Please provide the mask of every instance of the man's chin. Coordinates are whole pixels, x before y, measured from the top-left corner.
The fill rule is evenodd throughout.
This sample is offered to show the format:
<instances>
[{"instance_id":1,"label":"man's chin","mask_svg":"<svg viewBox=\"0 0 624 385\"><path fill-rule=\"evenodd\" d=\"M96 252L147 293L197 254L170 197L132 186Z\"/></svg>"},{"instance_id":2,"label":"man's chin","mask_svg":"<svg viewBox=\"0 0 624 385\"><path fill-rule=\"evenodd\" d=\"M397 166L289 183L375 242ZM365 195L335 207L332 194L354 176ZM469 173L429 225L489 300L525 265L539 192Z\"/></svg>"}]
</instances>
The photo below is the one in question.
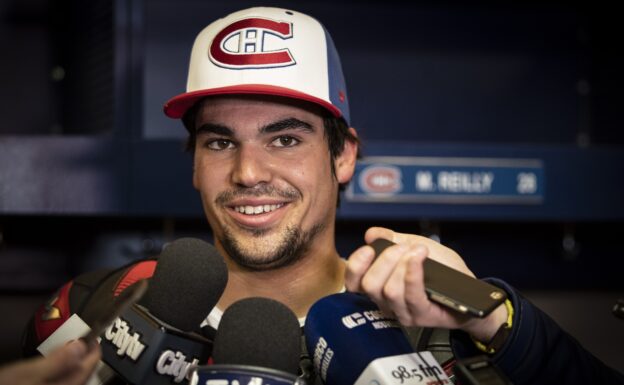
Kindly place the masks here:
<instances>
[{"instance_id":1,"label":"man's chin","mask_svg":"<svg viewBox=\"0 0 624 385\"><path fill-rule=\"evenodd\" d=\"M244 270L249 271L268 271L275 270L292 265L294 262L285 260L281 258L277 259L273 258L268 258L252 256L246 256L246 258L232 258L236 264L238 266Z\"/></svg>"},{"instance_id":2,"label":"man's chin","mask_svg":"<svg viewBox=\"0 0 624 385\"><path fill-rule=\"evenodd\" d=\"M241 267L253 271L263 271L281 268L294 264L302 258L308 250L312 241L321 230L323 225L316 225L310 231L304 232L297 228L289 228L272 236L268 235L270 229L255 229L251 232L252 236L237 236L226 230L220 242L231 260Z\"/></svg>"},{"instance_id":3,"label":"man's chin","mask_svg":"<svg viewBox=\"0 0 624 385\"><path fill-rule=\"evenodd\" d=\"M265 236L269 235L272 229L270 228L263 227L261 228L249 228L245 229L245 232L255 238L265 237Z\"/></svg>"},{"instance_id":4,"label":"man's chin","mask_svg":"<svg viewBox=\"0 0 624 385\"><path fill-rule=\"evenodd\" d=\"M239 226L233 231L230 229L226 231L225 238L231 242L237 243L241 249L253 251L258 249L259 244L274 245L278 245L284 241L284 230L280 230L273 227L245 227ZM265 254L270 255L273 251L271 247L267 247L261 254Z\"/></svg>"}]
</instances>

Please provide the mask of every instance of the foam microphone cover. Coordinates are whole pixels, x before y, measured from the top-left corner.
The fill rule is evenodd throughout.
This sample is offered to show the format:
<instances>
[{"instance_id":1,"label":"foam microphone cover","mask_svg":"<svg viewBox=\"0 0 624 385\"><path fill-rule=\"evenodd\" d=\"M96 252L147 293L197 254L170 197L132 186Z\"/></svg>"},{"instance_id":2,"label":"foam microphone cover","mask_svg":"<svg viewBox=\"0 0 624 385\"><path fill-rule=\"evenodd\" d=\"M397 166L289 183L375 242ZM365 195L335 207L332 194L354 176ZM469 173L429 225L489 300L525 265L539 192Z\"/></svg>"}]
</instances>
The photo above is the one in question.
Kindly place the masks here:
<instances>
[{"instance_id":1,"label":"foam microphone cover","mask_svg":"<svg viewBox=\"0 0 624 385\"><path fill-rule=\"evenodd\" d=\"M215 364L248 365L280 370L294 375L298 374L302 340L299 322L293 312L280 302L266 298L258 297L242 299L228 307L224 313L215 336L212 359Z\"/></svg>"},{"instance_id":2,"label":"foam microphone cover","mask_svg":"<svg viewBox=\"0 0 624 385\"><path fill-rule=\"evenodd\" d=\"M394 316L383 313L375 303L368 298L358 294L345 292L327 296L320 299L309 310L304 328L307 349L317 372L323 382L328 385L337 385L354 384L360 375L370 363L379 358L388 357L412 353L413 349L402 331L398 322Z\"/></svg>"},{"instance_id":3,"label":"foam microphone cover","mask_svg":"<svg viewBox=\"0 0 624 385\"><path fill-rule=\"evenodd\" d=\"M227 268L222 256L212 245L199 239L191 238L180 238L167 245L159 258L154 274L150 280L150 286L140 304L149 310L151 314L162 321L183 331L196 331L201 323L216 304L225 289L228 277Z\"/></svg>"}]
</instances>

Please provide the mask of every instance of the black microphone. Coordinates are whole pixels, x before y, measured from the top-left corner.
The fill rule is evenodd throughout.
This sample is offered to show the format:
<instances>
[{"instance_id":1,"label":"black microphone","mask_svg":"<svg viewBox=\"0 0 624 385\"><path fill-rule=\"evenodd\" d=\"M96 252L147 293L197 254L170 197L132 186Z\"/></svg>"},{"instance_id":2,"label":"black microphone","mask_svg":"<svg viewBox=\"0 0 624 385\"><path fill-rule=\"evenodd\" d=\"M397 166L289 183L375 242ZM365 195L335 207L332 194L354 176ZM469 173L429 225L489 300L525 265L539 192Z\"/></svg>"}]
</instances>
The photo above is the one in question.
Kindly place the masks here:
<instances>
[{"instance_id":1,"label":"black microphone","mask_svg":"<svg viewBox=\"0 0 624 385\"><path fill-rule=\"evenodd\" d=\"M227 282L227 269L222 257L213 246L201 240L190 238L182 238L173 242L166 247L159 258L154 274L150 280L148 289L140 302L121 314L105 331L101 337L102 359L107 364L127 382L131 384L168 384L188 381L192 368L207 361L212 351L212 342L196 333L201 323L220 298Z\"/></svg>"},{"instance_id":2,"label":"black microphone","mask_svg":"<svg viewBox=\"0 0 624 385\"><path fill-rule=\"evenodd\" d=\"M302 349L302 341L300 325L294 313L280 302L266 298L254 297L237 301L226 309L221 320L215 336L212 358L214 365L198 367L190 384L224 383L257 384L265 383L289 385L306 383L297 377Z\"/></svg>"}]
</instances>

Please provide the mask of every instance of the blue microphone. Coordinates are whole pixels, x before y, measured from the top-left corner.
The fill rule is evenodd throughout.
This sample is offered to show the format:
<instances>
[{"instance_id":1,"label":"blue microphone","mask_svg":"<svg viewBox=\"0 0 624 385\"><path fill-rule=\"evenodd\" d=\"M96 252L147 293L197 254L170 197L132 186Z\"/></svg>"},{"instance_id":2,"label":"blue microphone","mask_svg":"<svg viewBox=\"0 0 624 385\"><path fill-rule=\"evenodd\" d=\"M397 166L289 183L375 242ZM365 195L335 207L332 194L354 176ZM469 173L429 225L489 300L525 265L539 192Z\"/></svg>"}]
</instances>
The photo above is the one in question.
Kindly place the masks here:
<instances>
[{"instance_id":1,"label":"blue microphone","mask_svg":"<svg viewBox=\"0 0 624 385\"><path fill-rule=\"evenodd\" d=\"M326 385L365 384L403 384L450 383L442 368L429 352L414 352L395 317L384 313L374 302L362 295L351 293L339 293L322 298L313 305L308 314L304 328L307 348L317 373Z\"/></svg>"}]
</instances>

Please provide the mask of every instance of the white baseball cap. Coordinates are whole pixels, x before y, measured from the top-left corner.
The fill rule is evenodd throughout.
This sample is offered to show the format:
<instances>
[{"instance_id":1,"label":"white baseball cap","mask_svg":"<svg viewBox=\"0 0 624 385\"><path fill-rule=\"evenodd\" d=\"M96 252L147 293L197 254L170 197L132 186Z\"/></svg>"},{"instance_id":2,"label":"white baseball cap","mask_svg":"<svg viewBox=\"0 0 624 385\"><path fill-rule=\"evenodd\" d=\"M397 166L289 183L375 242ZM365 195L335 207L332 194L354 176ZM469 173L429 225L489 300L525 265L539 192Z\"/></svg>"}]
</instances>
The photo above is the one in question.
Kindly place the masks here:
<instances>
[{"instance_id":1,"label":"white baseball cap","mask_svg":"<svg viewBox=\"0 0 624 385\"><path fill-rule=\"evenodd\" d=\"M175 96L164 105L164 113L171 118L181 118L189 108L206 96L229 94L261 94L288 97L315 103L330 111L335 117L343 117L349 124L349 108L346 87L339 57L330 35L320 22L310 16L291 10L268 7L255 7L233 13L210 24L196 37L191 54L186 93Z\"/></svg>"}]
</instances>

